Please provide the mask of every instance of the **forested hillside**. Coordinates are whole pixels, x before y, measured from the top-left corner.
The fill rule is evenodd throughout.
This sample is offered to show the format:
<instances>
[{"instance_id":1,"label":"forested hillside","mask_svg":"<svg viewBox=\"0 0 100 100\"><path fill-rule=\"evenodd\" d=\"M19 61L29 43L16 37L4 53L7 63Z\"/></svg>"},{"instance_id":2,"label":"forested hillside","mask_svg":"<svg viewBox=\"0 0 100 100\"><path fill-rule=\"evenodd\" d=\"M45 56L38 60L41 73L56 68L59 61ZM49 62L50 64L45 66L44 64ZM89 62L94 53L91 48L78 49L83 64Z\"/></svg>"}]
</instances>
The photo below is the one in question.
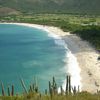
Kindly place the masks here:
<instances>
[{"instance_id":1,"label":"forested hillside","mask_svg":"<svg viewBox=\"0 0 100 100\"><path fill-rule=\"evenodd\" d=\"M35 13L72 13L87 14L100 14L100 0L0 0L0 9L1 9L6 7L15 10L13 11L18 11L24 13L32 14ZM1 15L1 11L0 13ZM4 10L5 12L5 9Z\"/></svg>"}]
</instances>

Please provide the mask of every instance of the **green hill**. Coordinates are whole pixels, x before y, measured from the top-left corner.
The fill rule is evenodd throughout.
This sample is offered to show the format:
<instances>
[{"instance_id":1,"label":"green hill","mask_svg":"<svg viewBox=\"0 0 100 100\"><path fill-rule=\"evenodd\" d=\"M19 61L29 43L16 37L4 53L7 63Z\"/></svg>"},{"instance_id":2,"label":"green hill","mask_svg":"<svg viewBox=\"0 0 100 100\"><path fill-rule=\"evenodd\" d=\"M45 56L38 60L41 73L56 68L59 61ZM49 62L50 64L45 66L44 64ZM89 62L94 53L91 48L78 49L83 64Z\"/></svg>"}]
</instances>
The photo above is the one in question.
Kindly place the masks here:
<instances>
[{"instance_id":1,"label":"green hill","mask_svg":"<svg viewBox=\"0 0 100 100\"><path fill-rule=\"evenodd\" d=\"M100 0L0 0L0 10L3 7L8 7L6 8L14 9L16 11L20 11L20 12L33 14L34 13L72 13L87 14L100 14Z\"/></svg>"}]
</instances>

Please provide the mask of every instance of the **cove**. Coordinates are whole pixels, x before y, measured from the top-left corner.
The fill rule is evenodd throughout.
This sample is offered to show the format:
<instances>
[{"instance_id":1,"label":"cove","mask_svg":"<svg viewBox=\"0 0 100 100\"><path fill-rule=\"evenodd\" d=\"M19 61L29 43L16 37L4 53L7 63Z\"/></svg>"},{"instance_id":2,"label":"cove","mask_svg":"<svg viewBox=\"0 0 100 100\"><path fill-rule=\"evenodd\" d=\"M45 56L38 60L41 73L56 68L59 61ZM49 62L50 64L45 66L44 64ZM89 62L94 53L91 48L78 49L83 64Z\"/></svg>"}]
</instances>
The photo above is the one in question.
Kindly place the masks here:
<instances>
[{"instance_id":1,"label":"cove","mask_svg":"<svg viewBox=\"0 0 100 100\"><path fill-rule=\"evenodd\" d=\"M4 82L5 90L7 90L7 86L11 86L13 84L15 88L15 92L18 93L22 93L23 91L23 87L22 89L21 83L19 78L22 77L24 81L27 88L29 88L29 85L34 83L34 77L38 78L37 79L37 83L39 87L40 91L44 92L45 89L48 89L48 82L51 81L53 76L55 76L57 83L58 86L60 86L63 84L63 80L65 80L66 72L66 70L64 70L66 54L66 49L63 44L62 46L61 43L62 41L58 39L52 37L48 35L49 33L40 29L38 29L30 27L16 25L8 24L0 24L0 81Z\"/></svg>"}]
</instances>

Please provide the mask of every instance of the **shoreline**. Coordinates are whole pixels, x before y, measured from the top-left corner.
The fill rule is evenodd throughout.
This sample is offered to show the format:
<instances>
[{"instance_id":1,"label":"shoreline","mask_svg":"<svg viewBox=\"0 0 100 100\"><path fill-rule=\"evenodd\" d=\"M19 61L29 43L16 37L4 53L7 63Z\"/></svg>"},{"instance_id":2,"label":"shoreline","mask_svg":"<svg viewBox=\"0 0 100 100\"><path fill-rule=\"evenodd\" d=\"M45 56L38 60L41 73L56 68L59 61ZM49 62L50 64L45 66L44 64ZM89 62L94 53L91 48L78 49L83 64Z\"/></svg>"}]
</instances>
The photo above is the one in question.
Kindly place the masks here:
<instances>
[{"instance_id":1,"label":"shoreline","mask_svg":"<svg viewBox=\"0 0 100 100\"><path fill-rule=\"evenodd\" d=\"M100 74L100 61L97 60L97 59L99 55L99 54L88 42L84 41L74 34L70 34L69 32L64 32L60 29L56 27L48 26L34 24L22 23L3 23L6 24L13 24L26 26L30 27L34 27L35 28L44 30L52 34L55 34L63 39L67 45L68 48L77 59L79 66L79 67L81 70L80 75L82 79L81 81L82 85L82 91L87 91L93 93L97 92L97 90L100 90L100 76L99 78ZM3 24L2 22L1 24Z\"/></svg>"},{"instance_id":2,"label":"shoreline","mask_svg":"<svg viewBox=\"0 0 100 100\"><path fill-rule=\"evenodd\" d=\"M80 75L82 79L81 81L82 85L81 89L83 90L81 91L86 91L92 93L96 93L98 89L99 91L100 89L100 61L98 61L99 52L96 51L95 48L92 47L88 42L83 40L79 37L74 34L70 34L70 32L64 32L60 29L55 27L47 27L47 29L54 33L56 33L58 35L62 37L62 38L66 43L69 50L71 50L72 54L77 58L78 63L81 70Z\"/></svg>"}]
</instances>

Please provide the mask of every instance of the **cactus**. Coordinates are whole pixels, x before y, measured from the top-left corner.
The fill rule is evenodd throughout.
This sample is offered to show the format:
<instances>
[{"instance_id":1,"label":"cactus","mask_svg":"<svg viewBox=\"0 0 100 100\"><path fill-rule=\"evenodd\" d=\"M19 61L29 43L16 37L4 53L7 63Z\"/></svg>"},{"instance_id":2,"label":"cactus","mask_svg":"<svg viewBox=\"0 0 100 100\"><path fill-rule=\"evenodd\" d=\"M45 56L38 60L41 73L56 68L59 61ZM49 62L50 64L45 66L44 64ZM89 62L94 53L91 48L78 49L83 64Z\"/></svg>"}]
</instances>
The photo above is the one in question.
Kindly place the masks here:
<instances>
[{"instance_id":1,"label":"cactus","mask_svg":"<svg viewBox=\"0 0 100 100\"><path fill-rule=\"evenodd\" d=\"M71 76L69 75L67 75L66 80L66 95L71 93Z\"/></svg>"},{"instance_id":2,"label":"cactus","mask_svg":"<svg viewBox=\"0 0 100 100\"><path fill-rule=\"evenodd\" d=\"M34 93L35 91L35 85L33 83L32 87Z\"/></svg>"},{"instance_id":3,"label":"cactus","mask_svg":"<svg viewBox=\"0 0 100 100\"><path fill-rule=\"evenodd\" d=\"M76 86L74 86L73 92L75 95L77 91L76 90Z\"/></svg>"},{"instance_id":4,"label":"cactus","mask_svg":"<svg viewBox=\"0 0 100 100\"><path fill-rule=\"evenodd\" d=\"M39 91L38 84L37 83L37 79L38 78L34 77L34 83L33 87L35 92L38 93Z\"/></svg>"},{"instance_id":5,"label":"cactus","mask_svg":"<svg viewBox=\"0 0 100 100\"><path fill-rule=\"evenodd\" d=\"M3 82L1 82L2 94L2 96L5 96L5 94Z\"/></svg>"},{"instance_id":6,"label":"cactus","mask_svg":"<svg viewBox=\"0 0 100 100\"><path fill-rule=\"evenodd\" d=\"M52 85L51 87L51 82L49 80L49 93L52 99L53 92Z\"/></svg>"},{"instance_id":7,"label":"cactus","mask_svg":"<svg viewBox=\"0 0 100 100\"><path fill-rule=\"evenodd\" d=\"M51 82L49 80L49 92L51 95Z\"/></svg>"},{"instance_id":8,"label":"cactus","mask_svg":"<svg viewBox=\"0 0 100 100\"><path fill-rule=\"evenodd\" d=\"M68 87L69 81L68 83L69 79L68 75L67 74L66 81L66 94L68 94Z\"/></svg>"},{"instance_id":9,"label":"cactus","mask_svg":"<svg viewBox=\"0 0 100 100\"><path fill-rule=\"evenodd\" d=\"M36 89L37 85L37 80L35 76L34 78L34 86Z\"/></svg>"},{"instance_id":10,"label":"cactus","mask_svg":"<svg viewBox=\"0 0 100 100\"><path fill-rule=\"evenodd\" d=\"M55 77L53 77L52 87L53 91L53 94L57 94L57 83L56 85Z\"/></svg>"},{"instance_id":11,"label":"cactus","mask_svg":"<svg viewBox=\"0 0 100 100\"><path fill-rule=\"evenodd\" d=\"M27 92L28 94L27 89L24 83L23 79L20 78L21 83L24 90L27 95Z\"/></svg>"},{"instance_id":12,"label":"cactus","mask_svg":"<svg viewBox=\"0 0 100 100\"><path fill-rule=\"evenodd\" d=\"M14 85L12 85L12 88L11 95L14 96Z\"/></svg>"},{"instance_id":13,"label":"cactus","mask_svg":"<svg viewBox=\"0 0 100 100\"><path fill-rule=\"evenodd\" d=\"M12 95L10 93L10 89L8 85L8 96Z\"/></svg>"},{"instance_id":14,"label":"cactus","mask_svg":"<svg viewBox=\"0 0 100 100\"><path fill-rule=\"evenodd\" d=\"M71 93L71 76L69 76L69 93Z\"/></svg>"},{"instance_id":15,"label":"cactus","mask_svg":"<svg viewBox=\"0 0 100 100\"><path fill-rule=\"evenodd\" d=\"M54 88L55 86L55 82L56 84L55 79L55 77L53 77L53 84L52 84Z\"/></svg>"},{"instance_id":16,"label":"cactus","mask_svg":"<svg viewBox=\"0 0 100 100\"><path fill-rule=\"evenodd\" d=\"M77 94L75 93L80 92L79 89L79 85L77 89L76 90L76 86L72 87L71 86L71 77L72 76L68 75L66 77L66 90L64 93L63 87L62 89L62 85L60 88L61 92L61 96L62 95L66 92L67 96L69 94L71 94L71 89L73 93L73 94ZM52 80L52 82L49 81L49 93L52 100L52 97L58 94L56 80L55 82L55 77L53 77ZM35 81L33 85L30 85L29 90L29 92L41 94L39 92L39 87L38 89L36 78ZM11 92L9 87L9 85L7 89L8 93L8 96L14 96L14 85L12 85L11 90ZM23 88L26 94L27 93L28 94L26 87L24 83L23 79L20 78L21 83ZM1 82L2 96L5 96L5 93L3 83ZM47 95L47 89L45 89L45 95Z\"/></svg>"},{"instance_id":17,"label":"cactus","mask_svg":"<svg viewBox=\"0 0 100 100\"><path fill-rule=\"evenodd\" d=\"M80 86L78 84L78 94L80 91Z\"/></svg>"},{"instance_id":18,"label":"cactus","mask_svg":"<svg viewBox=\"0 0 100 100\"><path fill-rule=\"evenodd\" d=\"M38 93L39 92L38 87L37 85L35 88L35 92Z\"/></svg>"},{"instance_id":19,"label":"cactus","mask_svg":"<svg viewBox=\"0 0 100 100\"><path fill-rule=\"evenodd\" d=\"M47 89L45 89L45 95L47 95Z\"/></svg>"},{"instance_id":20,"label":"cactus","mask_svg":"<svg viewBox=\"0 0 100 100\"><path fill-rule=\"evenodd\" d=\"M64 93L64 91L61 85L60 87L61 95L65 94Z\"/></svg>"},{"instance_id":21,"label":"cactus","mask_svg":"<svg viewBox=\"0 0 100 100\"><path fill-rule=\"evenodd\" d=\"M29 92L33 92L32 86L30 84Z\"/></svg>"},{"instance_id":22,"label":"cactus","mask_svg":"<svg viewBox=\"0 0 100 100\"><path fill-rule=\"evenodd\" d=\"M57 94L58 93L57 88L57 84L55 82L54 93L55 94Z\"/></svg>"}]
</instances>

